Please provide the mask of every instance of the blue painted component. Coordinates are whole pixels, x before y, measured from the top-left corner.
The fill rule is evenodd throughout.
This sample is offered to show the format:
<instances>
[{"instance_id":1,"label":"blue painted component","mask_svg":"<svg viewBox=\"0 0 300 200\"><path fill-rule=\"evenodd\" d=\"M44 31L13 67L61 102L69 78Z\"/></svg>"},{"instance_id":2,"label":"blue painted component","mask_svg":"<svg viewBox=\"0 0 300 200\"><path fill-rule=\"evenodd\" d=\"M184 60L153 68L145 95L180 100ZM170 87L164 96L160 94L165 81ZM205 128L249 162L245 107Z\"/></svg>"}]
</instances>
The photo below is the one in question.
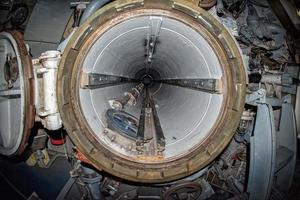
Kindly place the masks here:
<instances>
[{"instance_id":1,"label":"blue painted component","mask_svg":"<svg viewBox=\"0 0 300 200\"><path fill-rule=\"evenodd\" d=\"M107 122L109 125L109 127L121 134L125 136L130 138L135 139L137 138L138 122L138 120L133 116L123 111L117 111L112 109L108 109L106 113Z\"/></svg>"}]
</instances>

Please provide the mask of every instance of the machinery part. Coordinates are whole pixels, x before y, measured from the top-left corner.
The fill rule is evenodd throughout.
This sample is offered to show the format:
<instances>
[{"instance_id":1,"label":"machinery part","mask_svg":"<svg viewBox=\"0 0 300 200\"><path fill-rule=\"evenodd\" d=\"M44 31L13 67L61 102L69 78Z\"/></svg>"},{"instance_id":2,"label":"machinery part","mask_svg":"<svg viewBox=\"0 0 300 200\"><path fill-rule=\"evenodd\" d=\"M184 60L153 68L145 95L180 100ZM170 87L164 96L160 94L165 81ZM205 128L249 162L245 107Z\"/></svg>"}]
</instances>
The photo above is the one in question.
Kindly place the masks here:
<instances>
[{"instance_id":1,"label":"machinery part","mask_svg":"<svg viewBox=\"0 0 300 200\"><path fill-rule=\"evenodd\" d=\"M30 132L34 122L34 92L33 90L34 86L31 59L26 47L22 36L19 32L13 31L4 31L0 33L0 57L1 55L0 64L0 112L0 154L10 156L21 154L25 149ZM11 63L7 64L7 57L12 57ZM16 62L12 61L15 57ZM7 85L7 79L9 83Z\"/></svg>"},{"instance_id":2,"label":"machinery part","mask_svg":"<svg viewBox=\"0 0 300 200\"><path fill-rule=\"evenodd\" d=\"M48 131L49 140L52 145L57 146L65 144L66 140L65 134L63 133L62 129L59 129L55 131Z\"/></svg>"},{"instance_id":3,"label":"machinery part","mask_svg":"<svg viewBox=\"0 0 300 200\"><path fill-rule=\"evenodd\" d=\"M8 85L8 88L12 88L14 83L16 82L19 76L19 71L18 67L17 58L15 57L12 58L11 55L7 55L7 60L4 67L4 77Z\"/></svg>"},{"instance_id":4,"label":"machinery part","mask_svg":"<svg viewBox=\"0 0 300 200\"><path fill-rule=\"evenodd\" d=\"M27 5L23 3L18 3L20 4L14 4L11 10L11 12L10 21L13 26L17 27L21 25L27 20L29 12L29 10Z\"/></svg>"},{"instance_id":5,"label":"machinery part","mask_svg":"<svg viewBox=\"0 0 300 200\"><path fill-rule=\"evenodd\" d=\"M71 8L75 9L74 10L73 17L73 23L72 27L74 27L74 28L79 26L81 15L82 17L82 14L86 8L86 5L90 3L91 2L86 1L86 2L81 1L79 2L71 2Z\"/></svg>"},{"instance_id":6,"label":"machinery part","mask_svg":"<svg viewBox=\"0 0 300 200\"><path fill-rule=\"evenodd\" d=\"M60 60L60 56L61 56L59 51L47 51L41 55L38 59L33 60L36 86L35 91L35 105L38 118L37 118L43 125L43 126L49 130L59 130L62 126L62 121L58 109L56 94L56 87L55 83L57 82L57 72L58 64Z\"/></svg>"},{"instance_id":7,"label":"machinery part","mask_svg":"<svg viewBox=\"0 0 300 200\"><path fill-rule=\"evenodd\" d=\"M111 107L112 108L118 110L123 110L126 105L128 105L135 106L138 98L143 90L145 85L146 84L150 84L151 80L149 81L146 80L146 83L141 83L135 87L131 89L131 92L125 92L123 97L122 98L110 100L109 103ZM146 79L145 77L144 79Z\"/></svg>"},{"instance_id":8,"label":"machinery part","mask_svg":"<svg viewBox=\"0 0 300 200\"><path fill-rule=\"evenodd\" d=\"M199 183L195 182L189 182L187 183L182 183L178 185L173 186L169 188L165 191L163 195L163 199L168 200L196 200L200 197L202 190L201 186Z\"/></svg>"},{"instance_id":9,"label":"machinery part","mask_svg":"<svg viewBox=\"0 0 300 200\"><path fill-rule=\"evenodd\" d=\"M92 73L82 73L81 76L81 88L86 89L96 89L105 87L112 86L120 84L129 83L135 80L126 77L109 75Z\"/></svg>"},{"instance_id":10,"label":"machinery part","mask_svg":"<svg viewBox=\"0 0 300 200\"><path fill-rule=\"evenodd\" d=\"M106 4L112 1L113 0L94 0L90 2L84 11L80 19L80 25L82 24L95 12Z\"/></svg>"},{"instance_id":11,"label":"machinery part","mask_svg":"<svg viewBox=\"0 0 300 200\"><path fill-rule=\"evenodd\" d=\"M266 91L264 89L260 89L246 96L246 103L251 105L255 105L255 106L260 103L266 103Z\"/></svg>"},{"instance_id":12,"label":"machinery part","mask_svg":"<svg viewBox=\"0 0 300 200\"><path fill-rule=\"evenodd\" d=\"M252 123L254 119L255 113L251 112L249 110L245 111L244 111L242 116L241 119L240 124L237 130L238 133L241 134L245 134L247 130L248 131L250 126Z\"/></svg>"},{"instance_id":13,"label":"machinery part","mask_svg":"<svg viewBox=\"0 0 300 200\"><path fill-rule=\"evenodd\" d=\"M33 139L31 146L31 150L33 151L45 149L46 145L46 144L48 137L45 131L46 130L40 129L39 129L37 134Z\"/></svg>"},{"instance_id":14,"label":"machinery part","mask_svg":"<svg viewBox=\"0 0 300 200\"><path fill-rule=\"evenodd\" d=\"M290 102L286 102L282 104L281 116L280 121L279 130L276 135L276 143L277 147L276 152L276 185L279 187L280 191L287 193L291 187L294 176L294 174L296 163L297 146L296 129L295 114L293 106Z\"/></svg>"},{"instance_id":15,"label":"machinery part","mask_svg":"<svg viewBox=\"0 0 300 200\"><path fill-rule=\"evenodd\" d=\"M219 11L221 11L223 10L222 7L229 11L229 12L233 14L231 15L235 18L238 18L245 8L245 7L248 2L246 2L242 0L222 0L222 6L220 6ZM220 0L218 3L219 4Z\"/></svg>"},{"instance_id":16,"label":"machinery part","mask_svg":"<svg viewBox=\"0 0 300 200\"><path fill-rule=\"evenodd\" d=\"M297 86L299 83L298 75L299 73L299 67L295 66L288 66L286 70L286 72L278 74L263 74L262 76L261 83L271 84L274 85L278 85L282 86L282 92L290 94L296 94L297 90Z\"/></svg>"},{"instance_id":17,"label":"machinery part","mask_svg":"<svg viewBox=\"0 0 300 200\"><path fill-rule=\"evenodd\" d=\"M241 118L239 127L238 127L235 135L234 136L234 140L239 143L249 142L253 127L255 116L255 112L253 112L250 110L245 110Z\"/></svg>"},{"instance_id":18,"label":"machinery part","mask_svg":"<svg viewBox=\"0 0 300 200\"><path fill-rule=\"evenodd\" d=\"M222 199L227 199L225 195L239 194L244 192L244 188L246 176L247 160L247 144L234 140L233 139L226 149L221 155L209 169L206 175L206 180L210 183L212 187L216 188L215 193L219 195L221 191ZM234 135L236 136L238 133Z\"/></svg>"},{"instance_id":19,"label":"machinery part","mask_svg":"<svg viewBox=\"0 0 300 200\"><path fill-rule=\"evenodd\" d=\"M200 0L199 2L199 6L206 9L209 9L214 6L217 2L217 0Z\"/></svg>"},{"instance_id":20,"label":"machinery part","mask_svg":"<svg viewBox=\"0 0 300 200\"><path fill-rule=\"evenodd\" d=\"M204 10L187 1L151 1L135 0L129 1L119 0L111 3L99 10L74 33L64 52L59 68L57 89L59 108L66 130L79 150L98 168L119 177L129 180L141 182L167 182L187 176L196 172L203 168L218 156L224 149L231 139L239 123L244 104L245 92L245 69L242 58L236 42L223 26ZM82 88L81 83L85 73L123 77L134 79L137 72L144 69L146 73L152 69L159 73L162 81L173 79L217 79L222 85L220 92L212 93L193 90L187 87L181 87L160 83L158 89L154 91L149 87L165 139L165 149L161 156L140 156L134 147L127 151L122 145L117 145L114 140L107 138L106 131L107 127L105 113L110 107L106 100L117 96L134 87L135 82L114 85L113 81L110 86L93 89ZM155 49L150 63L146 62L145 56L148 48L147 43L149 36L156 36ZM139 119L142 104L139 100L137 106L129 108L125 111Z\"/></svg>"},{"instance_id":21,"label":"machinery part","mask_svg":"<svg viewBox=\"0 0 300 200\"><path fill-rule=\"evenodd\" d=\"M51 162L50 157L47 150L45 149L42 150L37 150L34 154L36 155L34 155L36 159L37 163L40 166L38 167L45 168L49 168L52 164L55 159L54 158Z\"/></svg>"},{"instance_id":22,"label":"machinery part","mask_svg":"<svg viewBox=\"0 0 300 200\"><path fill-rule=\"evenodd\" d=\"M250 195L250 199L269 199L273 190L280 192L287 193L292 183L296 161L297 142L296 135L296 127L293 106L286 99L282 106L279 127L279 131L276 132L275 128L275 124L272 107L270 105L263 103L257 104L258 107L254 133L250 140L250 159L249 178L247 191ZM269 123L262 123L263 121Z\"/></svg>"},{"instance_id":23,"label":"machinery part","mask_svg":"<svg viewBox=\"0 0 300 200\"><path fill-rule=\"evenodd\" d=\"M166 145L165 139L159 118L157 112L153 98L150 94L150 92L147 85L146 89L146 93L144 98L140 116L139 125L137 135L136 145L138 150L139 154L144 154L154 156L158 155L158 156L162 154L162 153L165 149L165 145Z\"/></svg>"},{"instance_id":24,"label":"machinery part","mask_svg":"<svg viewBox=\"0 0 300 200\"><path fill-rule=\"evenodd\" d=\"M119 133L123 134L127 137L134 139L136 139L137 138L138 120L133 116L127 113L122 111L118 111L111 109L109 109L106 113L107 121L109 129L110 128L113 130L117 131Z\"/></svg>"},{"instance_id":25,"label":"machinery part","mask_svg":"<svg viewBox=\"0 0 300 200\"><path fill-rule=\"evenodd\" d=\"M83 184L87 186L86 188L88 191L88 199L95 200L102 199L101 196L100 187L102 176L94 170L92 169L81 165L79 169L77 170L78 172L79 177Z\"/></svg>"},{"instance_id":26,"label":"machinery part","mask_svg":"<svg viewBox=\"0 0 300 200\"><path fill-rule=\"evenodd\" d=\"M266 94L267 93L265 89L260 89L256 91L251 93L246 96L246 103L250 105L256 106L260 103L266 103L272 106L273 107L281 107L283 102L283 100L275 97L267 97Z\"/></svg>"},{"instance_id":27,"label":"machinery part","mask_svg":"<svg viewBox=\"0 0 300 200\"><path fill-rule=\"evenodd\" d=\"M276 151L276 142L275 140L276 134L272 107L266 104L258 104L257 109L256 125L254 131L254 135L250 139L250 161L249 176L247 192L249 192L249 199L269 199L271 191L273 184L273 180L275 171Z\"/></svg>"},{"instance_id":28,"label":"machinery part","mask_svg":"<svg viewBox=\"0 0 300 200\"><path fill-rule=\"evenodd\" d=\"M155 186L169 186L178 184L186 182L191 182L195 181L204 175L208 170L210 166L209 164L207 167L189 176L182 179L171 182L159 184L155 184Z\"/></svg>"},{"instance_id":29,"label":"machinery part","mask_svg":"<svg viewBox=\"0 0 300 200\"><path fill-rule=\"evenodd\" d=\"M196 90L198 90L211 93L222 93L222 83L220 79L182 79L184 80L176 79L170 79L172 80L167 80L159 81L162 83L179 86Z\"/></svg>"},{"instance_id":30,"label":"machinery part","mask_svg":"<svg viewBox=\"0 0 300 200\"><path fill-rule=\"evenodd\" d=\"M50 150L45 148L44 150L39 149L33 152L30 157L26 160L26 164L29 166L35 166L37 163L40 168L42 168L49 169L58 158L66 158L66 155L60 152Z\"/></svg>"}]
</instances>

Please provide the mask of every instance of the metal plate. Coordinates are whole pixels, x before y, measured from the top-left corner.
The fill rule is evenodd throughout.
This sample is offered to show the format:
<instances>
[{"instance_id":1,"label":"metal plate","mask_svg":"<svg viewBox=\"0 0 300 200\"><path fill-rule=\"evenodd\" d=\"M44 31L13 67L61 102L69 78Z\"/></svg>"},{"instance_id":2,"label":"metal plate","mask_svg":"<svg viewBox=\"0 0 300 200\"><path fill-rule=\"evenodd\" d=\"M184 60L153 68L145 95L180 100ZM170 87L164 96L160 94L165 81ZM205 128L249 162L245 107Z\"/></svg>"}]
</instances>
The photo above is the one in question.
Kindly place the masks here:
<instances>
[{"instance_id":1,"label":"metal plate","mask_svg":"<svg viewBox=\"0 0 300 200\"><path fill-rule=\"evenodd\" d=\"M60 1L46 0L38 0L33 10L29 20L24 34L24 38L26 42L30 47L31 54L34 58L38 57L42 53L48 50L56 49L61 41L68 22L72 14L72 10L70 7L71 0Z\"/></svg>"},{"instance_id":2,"label":"metal plate","mask_svg":"<svg viewBox=\"0 0 300 200\"><path fill-rule=\"evenodd\" d=\"M284 103L282 106L281 116L279 130L276 136L277 149L276 154L277 167L276 174L277 180L276 178L276 183L283 192L288 192L291 187L293 180L296 162L297 148L296 130L295 117L294 109L292 104L288 103ZM278 165L283 163L283 165Z\"/></svg>"},{"instance_id":3,"label":"metal plate","mask_svg":"<svg viewBox=\"0 0 300 200\"><path fill-rule=\"evenodd\" d=\"M254 134L251 138L250 157L250 161L249 178L247 191L250 195L249 199L269 199L273 183L274 173L275 169L276 149L275 138L276 136L273 113L272 107L266 104L259 104L257 112L256 123Z\"/></svg>"},{"instance_id":4,"label":"metal plate","mask_svg":"<svg viewBox=\"0 0 300 200\"><path fill-rule=\"evenodd\" d=\"M33 89L33 74L31 60L26 47L22 36L19 32L13 31L4 31L0 33L0 154L10 156L21 154L25 149L30 132L34 122L34 108L33 104L34 100Z\"/></svg>"}]
</instances>

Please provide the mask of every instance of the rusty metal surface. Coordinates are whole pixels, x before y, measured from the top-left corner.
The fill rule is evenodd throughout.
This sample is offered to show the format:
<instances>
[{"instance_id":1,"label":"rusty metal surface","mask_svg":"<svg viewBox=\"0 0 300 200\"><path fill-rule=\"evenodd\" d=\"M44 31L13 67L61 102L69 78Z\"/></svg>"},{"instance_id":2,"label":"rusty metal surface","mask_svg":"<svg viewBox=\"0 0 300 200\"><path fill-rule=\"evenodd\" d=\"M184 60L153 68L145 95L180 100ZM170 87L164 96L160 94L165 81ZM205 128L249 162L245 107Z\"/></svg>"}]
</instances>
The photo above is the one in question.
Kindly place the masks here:
<instances>
[{"instance_id":1,"label":"rusty metal surface","mask_svg":"<svg viewBox=\"0 0 300 200\"><path fill-rule=\"evenodd\" d=\"M142 0L130 1L122 1L116 1L98 11L75 33L66 49L61 61L59 69L57 89L59 107L65 127L73 141L81 152L95 166L114 175L128 180L142 182L165 182L174 180L191 174L203 168L217 157L229 143L239 123L244 106L245 92L245 73L242 58L234 40L224 27L215 19L202 9L192 3L183 0L169 1ZM112 26L135 16L143 16L149 14L156 14L170 17L187 24L202 35L216 51L223 68L225 76L225 80L223 80L223 88L226 100L223 106L223 113L211 131L210 135L187 155L179 157L177 159L160 162L143 162L145 158L138 160L131 160L119 154L112 152L104 146L95 138L93 133L88 125L81 112L78 95L80 84L77 78L84 57L94 41ZM87 35L85 30L90 30Z\"/></svg>"},{"instance_id":2,"label":"rusty metal surface","mask_svg":"<svg viewBox=\"0 0 300 200\"><path fill-rule=\"evenodd\" d=\"M93 166L93 164L85 155L80 152L81 151L76 150L75 153L75 155L76 159L77 159L85 163L89 164Z\"/></svg>"}]
</instances>

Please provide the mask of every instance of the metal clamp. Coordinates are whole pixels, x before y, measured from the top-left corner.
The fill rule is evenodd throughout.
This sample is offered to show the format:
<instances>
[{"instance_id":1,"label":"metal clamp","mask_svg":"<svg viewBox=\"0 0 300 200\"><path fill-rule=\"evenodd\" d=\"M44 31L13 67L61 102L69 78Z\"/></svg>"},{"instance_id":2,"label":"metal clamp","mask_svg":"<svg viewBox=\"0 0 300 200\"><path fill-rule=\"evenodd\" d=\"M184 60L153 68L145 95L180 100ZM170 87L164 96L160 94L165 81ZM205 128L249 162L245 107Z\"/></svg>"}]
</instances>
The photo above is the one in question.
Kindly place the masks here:
<instances>
[{"instance_id":1,"label":"metal clamp","mask_svg":"<svg viewBox=\"0 0 300 200\"><path fill-rule=\"evenodd\" d=\"M35 97L36 117L36 121L40 121L43 125L43 126L49 130L59 130L62 126L62 121L58 109L57 101L56 96L56 90L57 72L58 66L61 56L60 51L47 51L41 55L38 59L33 60L34 71L35 81Z\"/></svg>"}]
</instances>

